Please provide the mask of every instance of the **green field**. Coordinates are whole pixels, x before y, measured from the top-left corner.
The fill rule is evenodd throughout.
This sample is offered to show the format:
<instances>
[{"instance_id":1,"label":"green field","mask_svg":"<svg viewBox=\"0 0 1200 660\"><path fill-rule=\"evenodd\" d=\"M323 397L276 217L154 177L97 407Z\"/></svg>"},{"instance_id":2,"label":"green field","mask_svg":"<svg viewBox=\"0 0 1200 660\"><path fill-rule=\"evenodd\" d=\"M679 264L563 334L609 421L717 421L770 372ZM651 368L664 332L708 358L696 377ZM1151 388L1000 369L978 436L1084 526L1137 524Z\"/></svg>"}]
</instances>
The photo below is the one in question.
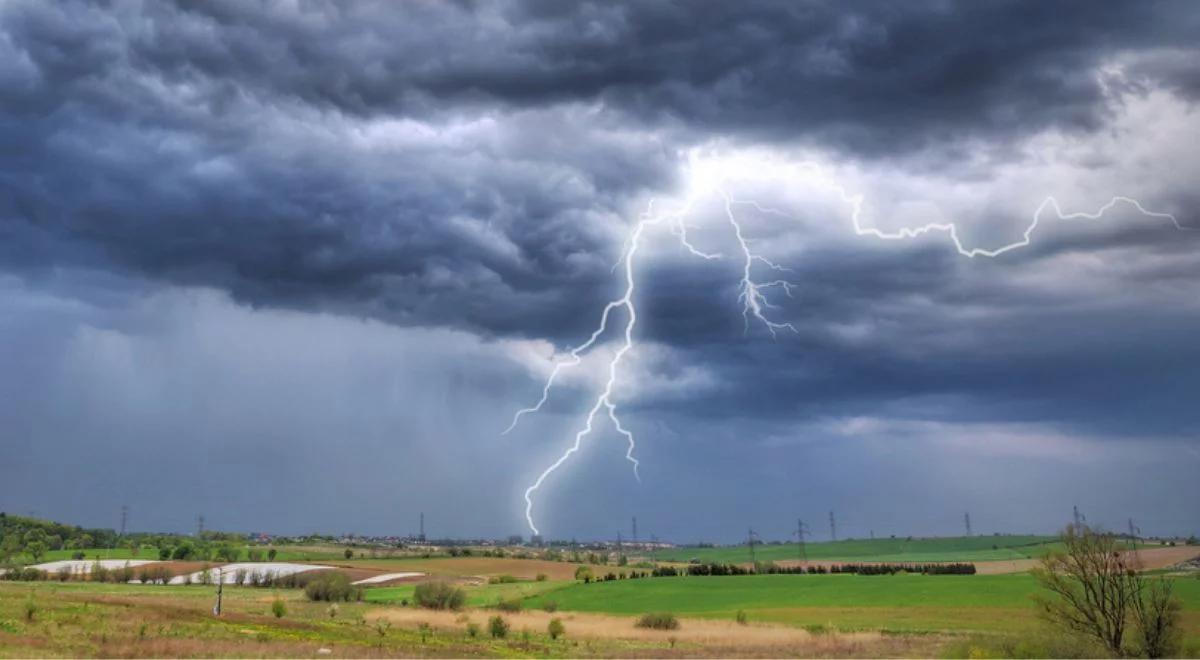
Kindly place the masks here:
<instances>
[{"instance_id":1,"label":"green field","mask_svg":"<svg viewBox=\"0 0 1200 660\"><path fill-rule=\"evenodd\" d=\"M466 589L468 607L485 607L493 605L501 600L520 599L529 599L544 593L560 590L571 586L575 582L551 581L542 582L520 582L505 584L490 584ZM405 600L411 601L415 585L409 584L393 587L380 587L368 589L364 597L367 602L385 604L398 604Z\"/></svg>"},{"instance_id":2,"label":"green field","mask_svg":"<svg viewBox=\"0 0 1200 660\"><path fill-rule=\"evenodd\" d=\"M886 576L832 575L763 575L720 577L677 577L576 584L527 599L527 606L538 607L552 600L563 610L633 615L664 610L687 616L711 618L733 618L739 609L748 613L752 619L804 626L827 626L844 630L865 629L921 632L944 631L1019 631L1037 623L1033 596L1040 591L1035 579L1027 574L959 576L896 575ZM1180 578L1175 581L1176 593L1183 603L1185 625L1189 638L1200 639L1200 579Z\"/></svg>"},{"instance_id":3,"label":"green field","mask_svg":"<svg viewBox=\"0 0 1200 660\"><path fill-rule=\"evenodd\" d=\"M807 559L817 561L928 562L970 562L1037 558L1058 547L1057 537L1024 535L924 538L851 539L832 542L806 543L804 548ZM662 561L688 561L695 559L706 562L742 563L750 561L749 549L745 545L717 547L681 547L652 552L653 558ZM755 559L762 561L797 560L800 556L797 543L755 545Z\"/></svg>"}]
</instances>

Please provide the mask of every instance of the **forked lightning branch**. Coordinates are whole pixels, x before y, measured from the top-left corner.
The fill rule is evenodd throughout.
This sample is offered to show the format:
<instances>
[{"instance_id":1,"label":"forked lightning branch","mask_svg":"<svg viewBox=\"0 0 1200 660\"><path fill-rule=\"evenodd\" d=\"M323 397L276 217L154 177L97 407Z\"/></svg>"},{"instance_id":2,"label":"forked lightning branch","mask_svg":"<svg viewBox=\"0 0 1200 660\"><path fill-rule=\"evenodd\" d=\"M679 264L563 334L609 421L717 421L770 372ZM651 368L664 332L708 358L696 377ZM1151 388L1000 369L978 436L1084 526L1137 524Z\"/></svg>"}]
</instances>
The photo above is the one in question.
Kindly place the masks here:
<instances>
[{"instance_id":1,"label":"forked lightning branch","mask_svg":"<svg viewBox=\"0 0 1200 660\"><path fill-rule=\"evenodd\" d=\"M578 366L610 330L610 325L618 326L619 344L608 363L605 381L565 451L538 476L524 492L526 522L534 535L541 534L533 518L534 496L550 475L580 450L583 440L595 431L598 419L605 416L627 443L626 459L631 463L635 479L640 479L634 434L622 423L614 397L622 365L634 346L638 312L634 299L637 288L636 262L647 232L665 226L691 255L706 260L725 259L725 254L704 252L689 240L687 221L699 200L714 195L721 200L724 218L733 232L734 257L740 266L739 299L746 331L752 323L761 324L774 338L781 332L798 332L794 325L771 314L778 309L769 294L790 296L795 284L785 279L786 268L753 250L737 214L746 207L787 220L790 216L784 211L764 206L753 200L736 199L727 189L727 178L719 170L705 179L694 181L687 197L675 208L661 209L653 199L632 229L617 265L622 270L623 294L603 307L597 327L585 341L569 350L565 358L556 361L535 404L517 411L504 435L515 429L523 416L540 411L546 403L563 370ZM850 229L858 236L893 241L913 239L931 233L944 233L961 256L993 258L1030 245L1045 215L1050 212L1055 220L1097 220L1121 204L1145 216L1169 220L1177 230L1188 230L1173 214L1148 210L1138 199L1115 195L1095 211L1065 213L1055 197L1048 197L1036 207L1019 240L993 248L967 247L961 239L956 223L931 223L887 232L861 223L864 196L850 194L814 164L804 163L798 169L811 173L813 181L834 191L849 209ZM624 324L613 323L614 314L623 312Z\"/></svg>"}]
</instances>

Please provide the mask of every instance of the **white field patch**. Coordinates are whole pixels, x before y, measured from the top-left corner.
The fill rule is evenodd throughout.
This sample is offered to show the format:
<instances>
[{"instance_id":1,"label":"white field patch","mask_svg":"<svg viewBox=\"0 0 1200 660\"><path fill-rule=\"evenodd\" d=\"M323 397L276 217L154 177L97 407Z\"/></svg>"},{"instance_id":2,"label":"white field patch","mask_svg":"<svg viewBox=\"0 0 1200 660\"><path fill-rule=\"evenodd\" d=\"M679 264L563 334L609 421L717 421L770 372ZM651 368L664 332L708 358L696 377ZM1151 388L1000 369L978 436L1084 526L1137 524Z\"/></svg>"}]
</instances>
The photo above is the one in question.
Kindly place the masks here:
<instances>
[{"instance_id":1,"label":"white field patch","mask_svg":"<svg viewBox=\"0 0 1200 660\"><path fill-rule=\"evenodd\" d=\"M399 572L397 573L388 573L374 576L353 582L352 585L360 585L377 584L412 577L423 577L426 573L416 572Z\"/></svg>"},{"instance_id":2,"label":"white field patch","mask_svg":"<svg viewBox=\"0 0 1200 660\"><path fill-rule=\"evenodd\" d=\"M148 564L161 563L155 560L113 559L106 559L102 560L62 560L35 565L31 567L49 573L57 573L65 568L73 574L86 574L91 572L94 565L98 564L104 569L120 569L126 566L135 567Z\"/></svg>"},{"instance_id":3,"label":"white field patch","mask_svg":"<svg viewBox=\"0 0 1200 660\"><path fill-rule=\"evenodd\" d=\"M277 578L308 571L317 570L328 570L333 567L307 564L264 562L253 562L251 563L237 563L215 566L209 570L211 580L215 583L219 575L223 584L236 584L237 578L240 571L244 571L244 580L249 583L252 575L256 574L261 578ZM189 581L193 583L200 582L203 571L198 571L187 575L177 576L171 579L169 584L183 584Z\"/></svg>"}]
</instances>

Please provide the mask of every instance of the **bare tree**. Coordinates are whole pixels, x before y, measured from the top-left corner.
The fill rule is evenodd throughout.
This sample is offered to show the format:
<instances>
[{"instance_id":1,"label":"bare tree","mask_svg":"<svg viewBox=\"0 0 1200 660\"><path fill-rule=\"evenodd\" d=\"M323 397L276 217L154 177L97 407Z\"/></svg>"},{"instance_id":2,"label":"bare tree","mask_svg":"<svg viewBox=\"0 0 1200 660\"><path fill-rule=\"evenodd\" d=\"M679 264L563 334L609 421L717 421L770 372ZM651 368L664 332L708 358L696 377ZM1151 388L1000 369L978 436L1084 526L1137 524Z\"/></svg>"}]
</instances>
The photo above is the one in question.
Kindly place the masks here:
<instances>
[{"instance_id":1,"label":"bare tree","mask_svg":"<svg viewBox=\"0 0 1200 660\"><path fill-rule=\"evenodd\" d=\"M1142 582L1139 597L1135 599L1133 612L1139 635L1140 649L1148 658L1160 658L1169 656L1178 648L1180 633L1179 623L1180 603L1173 595L1173 583L1167 579L1162 577Z\"/></svg>"},{"instance_id":2,"label":"bare tree","mask_svg":"<svg viewBox=\"0 0 1200 660\"><path fill-rule=\"evenodd\" d=\"M1161 657L1173 647L1178 627L1178 602L1172 597L1171 583L1163 579L1147 580L1137 571L1136 558L1122 552L1115 536L1094 530L1083 524L1071 524L1061 535L1064 551L1048 554L1034 572L1042 586L1054 594L1057 598L1038 598L1041 610L1050 621L1067 629L1095 639L1116 656L1127 656L1126 636L1132 622L1140 638L1138 650L1150 657Z\"/></svg>"}]
</instances>

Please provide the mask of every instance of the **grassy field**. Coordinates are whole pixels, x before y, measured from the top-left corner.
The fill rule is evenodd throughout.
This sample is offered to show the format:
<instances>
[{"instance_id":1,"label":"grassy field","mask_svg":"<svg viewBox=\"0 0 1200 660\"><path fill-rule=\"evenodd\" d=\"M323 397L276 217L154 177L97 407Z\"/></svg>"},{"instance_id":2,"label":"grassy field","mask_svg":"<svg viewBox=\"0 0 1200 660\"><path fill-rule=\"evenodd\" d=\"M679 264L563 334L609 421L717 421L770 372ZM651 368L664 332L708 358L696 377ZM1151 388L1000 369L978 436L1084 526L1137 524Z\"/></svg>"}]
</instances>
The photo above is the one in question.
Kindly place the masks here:
<instances>
[{"instance_id":1,"label":"grassy field","mask_svg":"<svg viewBox=\"0 0 1200 660\"><path fill-rule=\"evenodd\" d=\"M833 542L805 543L805 552L808 560L825 561L922 562L972 562L1036 558L1059 546L1056 537L1024 535L1020 536L987 536L922 538L852 539ZM653 557L662 561L687 561L692 560L734 563L748 562L750 556L747 546L725 547L682 547L654 552ZM798 545L794 544L761 545L755 546L755 558L762 561L795 560L799 558Z\"/></svg>"},{"instance_id":2,"label":"grassy field","mask_svg":"<svg viewBox=\"0 0 1200 660\"><path fill-rule=\"evenodd\" d=\"M381 607L370 603L341 603L332 617L328 603L307 602L299 590L270 590L230 587L224 589L224 615L218 618L212 616L213 591L209 588L41 582L37 583L0 583L0 657L314 657L321 648L329 649L333 657L428 656L453 657L557 657L646 655L667 649L666 641L589 640L585 645L568 637L554 641L542 630L514 630L507 639L493 639L485 632L477 637L468 636L464 624L456 619L422 632L420 622L383 626L376 624ZM272 615L271 606L277 597L285 601L287 612L281 619ZM476 623L486 621L486 612L472 615ZM27 616L27 603L33 610L32 618Z\"/></svg>"},{"instance_id":3,"label":"grassy field","mask_svg":"<svg viewBox=\"0 0 1200 660\"><path fill-rule=\"evenodd\" d=\"M530 599L544 593L556 591L569 587L575 583L568 581L546 581L542 582L520 582L505 584L490 584L466 589L468 606L477 607L491 606L502 600L523 599ZM366 590L366 602L386 604L398 604L405 600L411 601L415 584L406 584L393 587L382 587Z\"/></svg>"},{"instance_id":4,"label":"grassy field","mask_svg":"<svg viewBox=\"0 0 1200 660\"><path fill-rule=\"evenodd\" d=\"M831 575L781 575L659 578L580 584L545 592L527 600L528 606L537 608L552 600L562 610L632 615L667 610L681 615L710 618L732 618L742 609L754 620L778 622L805 627L830 627L842 630L883 630L913 632L952 631L1016 632L1037 624L1033 597L1039 590L1035 579L1027 574L952 576L901 575L883 576ZM1200 580L1193 578L1176 579L1176 593L1183 603L1186 634L1192 644L1200 644Z\"/></svg>"}]
</instances>

